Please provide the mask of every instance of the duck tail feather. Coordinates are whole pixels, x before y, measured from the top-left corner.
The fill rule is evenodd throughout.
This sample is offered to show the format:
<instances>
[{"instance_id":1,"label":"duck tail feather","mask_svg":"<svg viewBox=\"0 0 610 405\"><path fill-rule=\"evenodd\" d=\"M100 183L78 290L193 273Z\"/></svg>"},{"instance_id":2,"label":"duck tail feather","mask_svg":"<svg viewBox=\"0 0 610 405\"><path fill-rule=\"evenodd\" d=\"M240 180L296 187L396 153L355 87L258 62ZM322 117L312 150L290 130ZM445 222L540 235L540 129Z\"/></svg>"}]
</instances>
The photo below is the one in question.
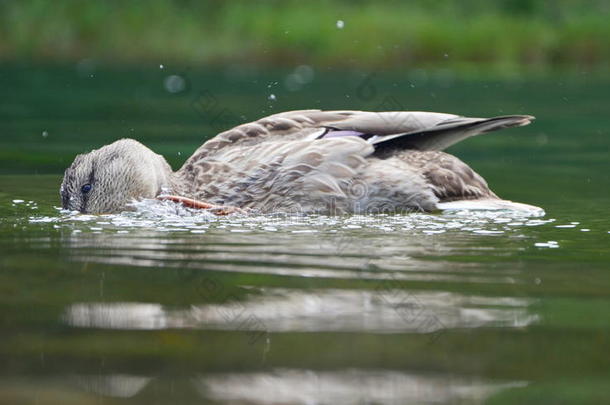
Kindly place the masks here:
<instances>
[{"instance_id":1,"label":"duck tail feather","mask_svg":"<svg viewBox=\"0 0 610 405\"><path fill-rule=\"evenodd\" d=\"M414 149L424 151L441 151L469 137L506 128L524 126L530 124L534 117L527 115L511 115L509 116L500 116L486 119L476 118L459 117L440 122L436 125L412 132L387 136L377 137L370 142L374 145L376 153L382 153L389 150L404 149Z\"/></svg>"}]
</instances>

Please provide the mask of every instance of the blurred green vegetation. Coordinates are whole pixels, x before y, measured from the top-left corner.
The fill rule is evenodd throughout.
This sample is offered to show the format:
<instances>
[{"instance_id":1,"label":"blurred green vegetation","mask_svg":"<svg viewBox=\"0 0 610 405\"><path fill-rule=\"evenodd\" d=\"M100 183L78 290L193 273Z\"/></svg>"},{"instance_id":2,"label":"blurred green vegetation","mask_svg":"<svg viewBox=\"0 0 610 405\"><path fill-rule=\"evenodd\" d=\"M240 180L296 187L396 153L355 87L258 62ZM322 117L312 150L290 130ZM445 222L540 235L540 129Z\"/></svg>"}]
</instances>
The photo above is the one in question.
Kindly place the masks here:
<instances>
[{"instance_id":1,"label":"blurred green vegetation","mask_svg":"<svg viewBox=\"0 0 610 405\"><path fill-rule=\"evenodd\" d=\"M378 2L366 0L352 1L206 1L176 0L119 1L39 0L22 1L0 0L0 61L22 61L65 62L90 58L100 62L117 64L170 63L217 65L232 63L265 66L293 66L297 64L310 64L318 67L351 67L387 69L444 68L470 73L491 72L505 75L569 70L605 73L610 65L610 2L603 0L572 1L568 0L494 0L392 1Z\"/></svg>"}]
</instances>

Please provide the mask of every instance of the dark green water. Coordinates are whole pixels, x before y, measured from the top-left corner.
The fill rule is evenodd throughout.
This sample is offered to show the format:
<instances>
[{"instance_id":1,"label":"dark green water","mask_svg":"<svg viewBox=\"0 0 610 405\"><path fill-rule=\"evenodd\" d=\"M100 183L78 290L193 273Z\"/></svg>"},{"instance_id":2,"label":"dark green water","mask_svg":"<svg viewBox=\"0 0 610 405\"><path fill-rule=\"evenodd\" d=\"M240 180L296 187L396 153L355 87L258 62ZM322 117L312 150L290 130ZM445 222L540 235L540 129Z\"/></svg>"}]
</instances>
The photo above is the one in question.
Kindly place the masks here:
<instances>
[{"instance_id":1,"label":"dark green water","mask_svg":"<svg viewBox=\"0 0 610 405\"><path fill-rule=\"evenodd\" d=\"M608 136L610 82L580 77L505 82L452 80L448 76L378 75L369 78L357 73L317 72L313 81L292 92L284 89L285 72L253 72L238 68L209 72L153 66L142 70L116 71L82 63L78 68L14 66L0 68L0 225L0 403L80 404L98 403L280 403L284 404L525 403L603 403L609 397L610 359L610 248ZM291 217L215 218L175 215L157 207L130 214L95 217L61 215L56 208L61 172L77 154L122 137L134 137L165 155L176 168L205 138L225 128L269 113L298 108L401 109L444 111L476 116L526 112L538 116L534 125L469 140L451 149L485 176L499 196L544 207L546 216L527 218L506 213L352 217ZM166 77L176 74L184 78L184 89L173 94L164 87L176 90Z\"/></svg>"}]
</instances>

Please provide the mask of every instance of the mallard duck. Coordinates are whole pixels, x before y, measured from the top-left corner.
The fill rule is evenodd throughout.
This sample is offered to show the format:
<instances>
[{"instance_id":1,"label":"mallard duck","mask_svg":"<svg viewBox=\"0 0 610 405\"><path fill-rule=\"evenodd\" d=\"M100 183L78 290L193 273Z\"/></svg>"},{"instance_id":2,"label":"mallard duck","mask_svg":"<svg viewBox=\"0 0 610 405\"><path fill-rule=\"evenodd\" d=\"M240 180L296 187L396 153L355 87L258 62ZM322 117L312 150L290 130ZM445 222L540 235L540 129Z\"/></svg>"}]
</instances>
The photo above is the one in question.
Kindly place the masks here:
<instances>
[{"instance_id":1,"label":"mallard duck","mask_svg":"<svg viewBox=\"0 0 610 405\"><path fill-rule=\"evenodd\" d=\"M208 209L218 214L251 210L262 213L294 212L331 214L420 211L428 212L463 206L465 202L478 202L483 207L507 208L533 207L503 200L491 191L484 179L458 158L442 151L448 147L469 137L505 128L527 125L535 118L527 115L516 115L487 118L470 118L451 114L430 112L379 112L302 110L280 113L241 125L213 137L196 150L178 171L174 172L164 158L133 139L123 139L85 154L78 155L65 173L60 191L63 208L92 214L111 213L128 210L133 200L155 198L174 201L190 207Z\"/></svg>"}]
</instances>

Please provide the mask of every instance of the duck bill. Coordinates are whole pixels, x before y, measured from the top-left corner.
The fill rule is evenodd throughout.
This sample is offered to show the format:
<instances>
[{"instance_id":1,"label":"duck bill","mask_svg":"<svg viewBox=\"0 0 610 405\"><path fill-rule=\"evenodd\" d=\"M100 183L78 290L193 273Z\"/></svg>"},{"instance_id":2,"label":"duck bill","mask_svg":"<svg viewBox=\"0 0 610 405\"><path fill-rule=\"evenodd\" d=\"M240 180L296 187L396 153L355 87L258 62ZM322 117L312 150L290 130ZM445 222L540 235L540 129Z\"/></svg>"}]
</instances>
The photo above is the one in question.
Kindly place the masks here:
<instances>
[{"instance_id":1,"label":"duck bill","mask_svg":"<svg viewBox=\"0 0 610 405\"><path fill-rule=\"evenodd\" d=\"M172 201L183 205L189 208L203 209L207 209L216 208L216 206L205 202L185 197L172 195L161 195L156 197L159 200L168 201Z\"/></svg>"},{"instance_id":2,"label":"duck bill","mask_svg":"<svg viewBox=\"0 0 610 405\"><path fill-rule=\"evenodd\" d=\"M171 201L184 205L185 207L199 209L204 209L216 215L221 216L237 213L242 214L246 214L247 211L237 207L227 206L222 206L214 205L209 203L180 196L168 195L161 195L156 197L158 200Z\"/></svg>"}]
</instances>

